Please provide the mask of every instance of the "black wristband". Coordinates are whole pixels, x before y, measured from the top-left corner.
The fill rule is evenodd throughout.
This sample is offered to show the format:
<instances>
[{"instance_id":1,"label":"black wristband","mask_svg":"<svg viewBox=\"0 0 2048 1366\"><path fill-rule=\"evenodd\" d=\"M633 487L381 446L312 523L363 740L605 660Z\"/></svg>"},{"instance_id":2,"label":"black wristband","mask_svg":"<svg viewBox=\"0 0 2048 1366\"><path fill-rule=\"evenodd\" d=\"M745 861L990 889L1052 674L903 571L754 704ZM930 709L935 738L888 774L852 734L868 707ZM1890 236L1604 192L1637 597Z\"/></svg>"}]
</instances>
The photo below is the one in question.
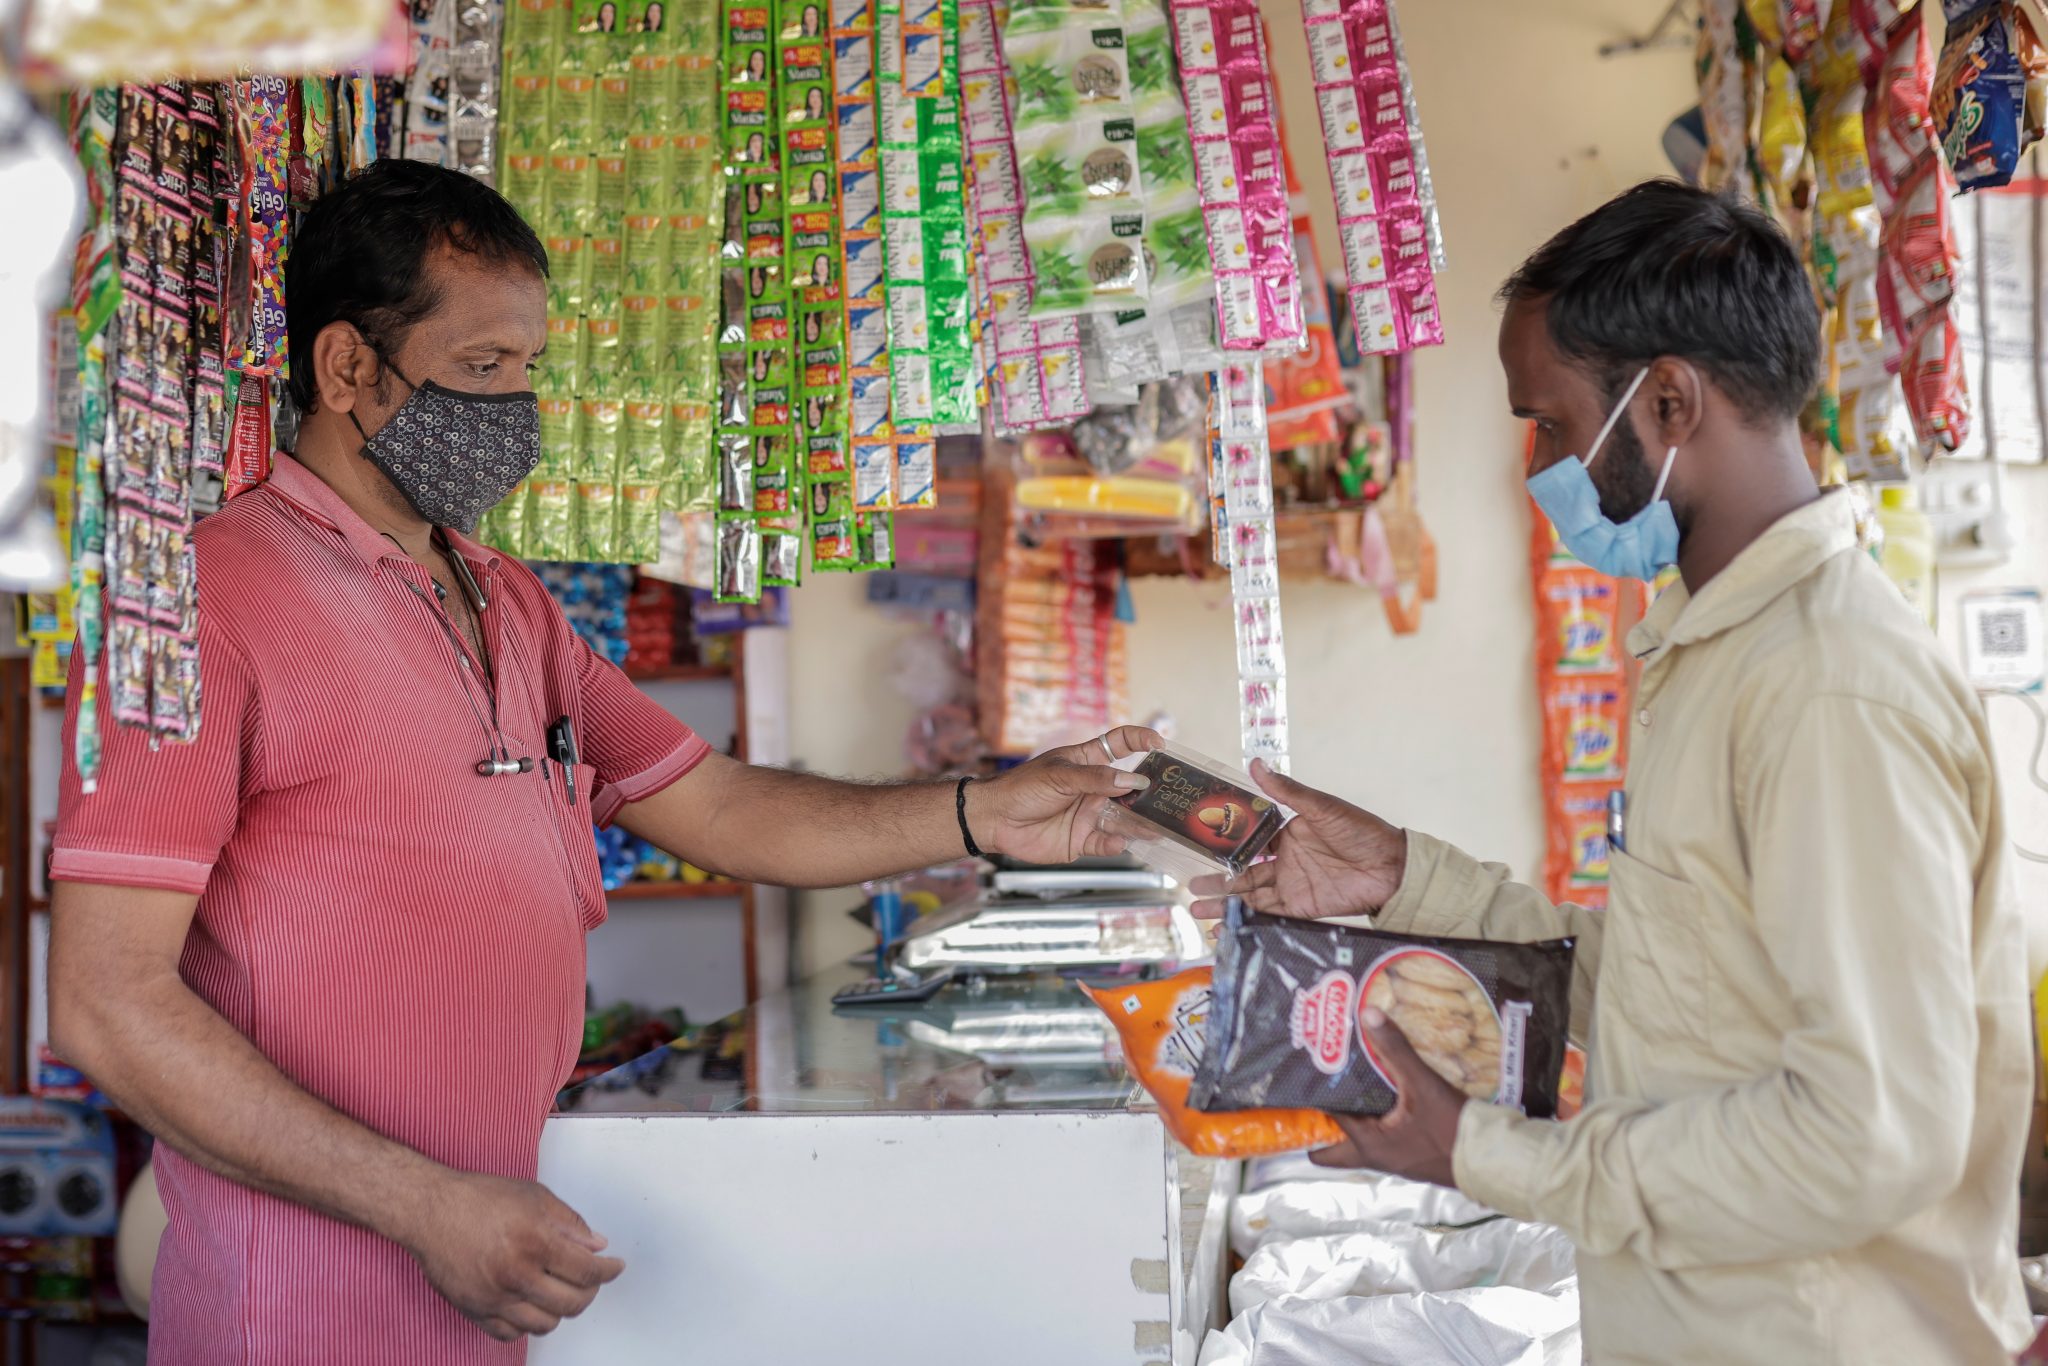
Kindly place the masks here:
<instances>
[{"instance_id":1,"label":"black wristband","mask_svg":"<svg viewBox=\"0 0 2048 1366\"><path fill-rule=\"evenodd\" d=\"M971 775L960 779L956 789L956 813L963 842L967 855L974 858L982 858L986 856L976 843L970 829L966 814L966 793L968 785L975 780Z\"/></svg>"}]
</instances>

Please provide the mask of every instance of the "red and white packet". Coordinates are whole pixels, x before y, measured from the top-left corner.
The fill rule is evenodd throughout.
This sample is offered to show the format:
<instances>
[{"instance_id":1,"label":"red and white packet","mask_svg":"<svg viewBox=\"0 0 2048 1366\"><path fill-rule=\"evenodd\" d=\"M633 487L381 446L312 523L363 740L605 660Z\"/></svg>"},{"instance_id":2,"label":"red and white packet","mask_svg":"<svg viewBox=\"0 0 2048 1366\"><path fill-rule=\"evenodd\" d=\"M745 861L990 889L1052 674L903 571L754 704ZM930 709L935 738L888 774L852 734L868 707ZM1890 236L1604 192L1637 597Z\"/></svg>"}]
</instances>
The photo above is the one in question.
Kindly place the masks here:
<instances>
[{"instance_id":1,"label":"red and white packet","mask_svg":"<svg viewBox=\"0 0 2048 1366\"><path fill-rule=\"evenodd\" d=\"M1362 353L1389 354L1444 342L1432 257L1431 219L1394 30L1391 0L1301 0L1317 100L1331 165L1331 178L1353 314Z\"/></svg>"},{"instance_id":2,"label":"red and white packet","mask_svg":"<svg viewBox=\"0 0 2048 1366\"><path fill-rule=\"evenodd\" d=\"M1171 10L1204 219L1215 278L1221 340L1225 350L1293 353L1303 346L1306 329L1285 184L1275 96L1268 71L1263 30L1255 0L1174 0Z\"/></svg>"}]
</instances>

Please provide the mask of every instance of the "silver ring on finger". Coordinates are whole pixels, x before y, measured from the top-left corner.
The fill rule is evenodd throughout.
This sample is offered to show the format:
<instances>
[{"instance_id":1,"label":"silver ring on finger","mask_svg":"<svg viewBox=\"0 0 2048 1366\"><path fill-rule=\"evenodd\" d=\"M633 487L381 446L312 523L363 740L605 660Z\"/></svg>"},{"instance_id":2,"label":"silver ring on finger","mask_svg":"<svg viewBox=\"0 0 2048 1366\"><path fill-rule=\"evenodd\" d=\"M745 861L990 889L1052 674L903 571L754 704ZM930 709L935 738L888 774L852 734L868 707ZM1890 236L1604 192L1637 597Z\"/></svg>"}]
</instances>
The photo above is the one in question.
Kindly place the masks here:
<instances>
[{"instance_id":1,"label":"silver ring on finger","mask_svg":"<svg viewBox=\"0 0 2048 1366\"><path fill-rule=\"evenodd\" d=\"M1109 761L1114 764L1117 759L1112 747L1108 735L1099 737L1099 741L1104 749Z\"/></svg>"}]
</instances>

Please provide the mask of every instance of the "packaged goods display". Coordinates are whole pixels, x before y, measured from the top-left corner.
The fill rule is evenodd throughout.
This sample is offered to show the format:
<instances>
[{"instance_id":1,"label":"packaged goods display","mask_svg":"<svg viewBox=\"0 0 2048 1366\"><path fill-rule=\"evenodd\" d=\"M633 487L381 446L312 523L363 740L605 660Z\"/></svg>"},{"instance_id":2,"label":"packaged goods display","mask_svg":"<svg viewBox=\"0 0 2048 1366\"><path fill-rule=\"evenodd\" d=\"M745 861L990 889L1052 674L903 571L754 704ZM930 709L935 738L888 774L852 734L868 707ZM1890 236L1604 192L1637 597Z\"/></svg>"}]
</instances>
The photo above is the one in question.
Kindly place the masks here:
<instances>
[{"instance_id":1,"label":"packaged goods display","mask_svg":"<svg viewBox=\"0 0 2048 1366\"><path fill-rule=\"evenodd\" d=\"M1805 257L1822 310L1827 351L1821 385L1802 422L1817 476L1897 481L1911 476L1912 462L1966 445L1972 414L1960 320L1952 301L1961 264L1953 198L1958 191L2003 186L2038 129L2048 67L2022 6L1991 2L1948 4L1947 38L1938 62L1928 26L1937 19L1931 6L1872 0L1809 7L1717 0L1705 7L1699 54L1702 113L1709 148L1700 179L1711 188L1734 187L1773 213Z\"/></svg>"},{"instance_id":2,"label":"packaged goods display","mask_svg":"<svg viewBox=\"0 0 2048 1366\"><path fill-rule=\"evenodd\" d=\"M1010 110L1010 75L998 34L1010 7L987 0L963 0L960 9L960 65L970 167L970 209L981 266L978 280L986 337L993 359L988 410L998 433L1009 434L1065 425L1090 411L1077 324L1072 319L1041 323L1031 321L1032 265L1022 226L1024 199Z\"/></svg>"},{"instance_id":3,"label":"packaged goods display","mask_svg":"<svg viewBox=\"0 0 2048 1366\"><path fill-rule=\"evenodd\" d=\"M1276 98L1273 94L1264 33L1257 7L1246 0L1193 0L1172 5L1177 53L1196 166L1197 187L1214 276L1220 339L1225 349L1291 353L1299 348L1302 335L1302 286L1293 257Z\"/></svg>"},{"instance_id":4,"label":"packaged goods display","mask_svg":"<svg viewBox=\"0 0 2048 1366\"><path fill-rule=\"evenodd\" d=\"M1537 680L1543 730L1540 759L1547 831L1544 886L1552 900L1596 907L1605 905L1609 866L1608 817L1610 799L1621 791L1626 770L1633 663L1622 644L1626 628L1641 617L1647 602L1643 584L1601 575L1579 563L1563 547L1545 516L1532 508L1531 574L1537 621Z\"/></svg>"},{"instance_id":5,"label":"packaged goods display","mask_svg":"<svg viewBox=\"0 0 2048 1366\"><path fill-rule=\"evenodd\" d=\"M1247 1109L1215 1114L1201 1113L1189 1104L1190 1086L1206 1055L1213 1004L1212 968L1195 968L1163 980L1097 988L1082 988L1116 1027L1127 1067L1160 1107L1161 1119L1175 1138L1198 1156L1233 1159L1323 1147L1340 1142L1344 1136L1332 1118L1313 1110Z\"/></svg>"},{"instance_id":6,"label":"packaged goods display","mask_svg":"<svg viewBox=\"0 0 2048 1366\"><path fill-rule=\"evenodd\" d=\"M533 225L549 253L547 348L535 371L543 458L475 533L496 548L537 562L664 562L664 528L700 519L698 578L735 605L816 572L893 566L896 512L938 501L940 432L1037 432L1109 413L1077 446L1083 465L1019 482L1013 506L1081 535L1116 535L1122 522L1199 529L1203 472L1198 441L1170 472L1116 434L1158 394L1217 377L1208 489L1233 573L1244 753L1284 764L1286 708L1263 372L1238 360L1296 356L1311 331L1300 275L1314 248L1291 214L1268 46L1256 12L1235 0L1012 6L1000 0L686 0L419 0L391 25L375 67L316 77L239 70L222 80L82 91L68 112L91 206L58 371L83 379L77 419L65 421L74 599L87 650L110 659L111 715L170 739L191 737L200 715L191 523L259 482L293 438L282 274L296 219L320 192L380 155L431 161L494 183ZM1053 577L1073 584L1085 611L1023 628L1043 638L1008 655L1015 674L989 724L1017 748L1024 736L1111 715L1122 677L1113 570L1063 548ZM1386 200L1418 223L1425 262L1441 259L1434 201L1414 145L1414 97L1390 29L1385 63L1410 175ZM1329 366L1278 370L1296 436L1320 430ZM90 777L99 740L89 720L77 740ZM61 52L61 5L37 20ZM347 27L337 9L311 26L331 35Z\"/></svg>"},{"instance_id":7,"label":"packaged goods display","mask_svg":"<svg viewBox=\"0 0 2048 1366\"><path fill-rule=\"evenodd\" d=\"M1369 1008L1381 1011L1398 1026L1423 1062L1466 1094L1544 1118L1555 1116L1565 1055L1573 945L1569 939L1536 944L1508 944L1401 934L1261 916L1234 906L1221 936L1208 1044L1190 1090L1189 1104L1208 1112L1271 1106L1312 1106L1341 1113L1378 1114L1393 1108L1398 1085L1362 1017Z\"/></svg>"},{"instance_id":8,"label":"packaged goods display","mask_svg":"<svg viewBox=\"0 0 2048 1366\"><path fill-rule=\"evenodd\" d=\"M1412 89L1398 45L1392 0L1303 0L1319 112L1321 116L1359 346L1366 353L1400 352L1444 341L1435 285L1441 238L1415 119Z\"/></svg>"},{"instance_id":9,"label":"packaged goods display","mask_svg":"<svg viewBox=\"0 0 2048 1366\"><path fill-rule=\"evenodd\" d=\"M1126 840L1132 853L1149 865L1185 881L1210 872L1241 873L1259 858L1283 824L1286 813L1259 790L1250 776L1186 748L1171 744L1146 754L1135 771L1150 781L1148 788L1123 795L1103 805L1099 827Z\"/></svg>"},{"instance_id":10,"label":"packaged goods display","mask_svg":"<svg viewBox=\"0 0 2048 1366\"><path fill-rule=\"evenodd\" d=\"M1128 665L1125 627L1117 616L1119 574L1112 552L1086 540L1062 540L1029 547L1012 538L984 538L978 591L975 682L983 739L994 754L1024 756L1077 735L1099 733L1128 714Z\"/></svg>"}]
</instances>

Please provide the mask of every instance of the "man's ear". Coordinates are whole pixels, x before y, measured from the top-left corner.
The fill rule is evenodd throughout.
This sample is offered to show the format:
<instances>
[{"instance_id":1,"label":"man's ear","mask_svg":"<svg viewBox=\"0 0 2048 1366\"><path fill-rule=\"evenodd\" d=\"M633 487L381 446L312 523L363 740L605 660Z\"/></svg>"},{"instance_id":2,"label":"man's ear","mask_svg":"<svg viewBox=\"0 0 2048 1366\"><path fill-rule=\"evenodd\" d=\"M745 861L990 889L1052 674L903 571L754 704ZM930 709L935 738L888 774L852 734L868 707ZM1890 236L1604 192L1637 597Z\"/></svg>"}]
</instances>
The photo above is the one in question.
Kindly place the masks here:
<instances>
[{"instance_id":1,"label":"man's ear","mask_svg":"<svg viewBox=\"0 0 2048 1366\"><path fill-rule=\"evenodd\" d=\"M1662 448L1685 445L1697 432L1705 417L1706 379L1692 362L1677 357L1664 357L1654 362L1643 386L1651 401L1656 423L1657 445Z\"/></svg>"},{"instance_id":2,"label":"man's ear","mask_svg":"<svg viewBox=\"0 0 2048 1366\"><path fill-rule=\"evenodd\" d=\"M373 387L379 379L382 363L355 326L347 322L338 321L328 325L317 335L312 349L313 385L319 408L339 413L353 410L362 392Z\"/></svg>"}]
</instances>

